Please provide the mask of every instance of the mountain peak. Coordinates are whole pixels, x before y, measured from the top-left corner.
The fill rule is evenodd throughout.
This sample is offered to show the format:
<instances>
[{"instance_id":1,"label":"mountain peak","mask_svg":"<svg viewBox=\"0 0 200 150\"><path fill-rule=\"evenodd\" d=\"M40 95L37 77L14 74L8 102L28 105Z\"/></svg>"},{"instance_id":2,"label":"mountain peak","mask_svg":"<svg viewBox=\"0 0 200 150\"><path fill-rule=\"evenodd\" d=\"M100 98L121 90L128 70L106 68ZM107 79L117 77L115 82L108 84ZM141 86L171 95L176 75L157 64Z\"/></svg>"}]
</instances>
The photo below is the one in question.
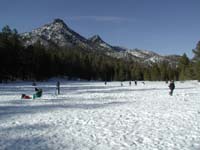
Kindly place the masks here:
<instances>
[{"instance_id":1,"label":"mountain peak","mask_svg":"<svg viewBox=\"0 0 200 150\"><path fill-rule=\"evenodd\" d=\"M63 20L58 18L59 19L54 19L53 22L50 23L38 28L33 30L32 32L21 34L22 38L23 40L24 38L25 44L26 46L31 45L32 45L37 41L39 40L42 41L42 45L46 46L50 45L47 43L52 43L58 46L63 47L71 47L79 45L80 46L86 48L90 48L90 45L87 44L87 39L86 39L68 27Z\"/></svg>"},{"instance_id":2,"label":"mountain peak","mask_svg":"<svg viewBox=\"0 0 200 150\"><path fill-rule=\"evenodd\" d=\"M106 49L104 48L111 50L112 48L113 47L101 39L102 38L98 35L95 35L88 39L90 42L99 46L101 46L99 47Z\"/></svg>"},{"instance_id":3,"label":"mountain peak","mask_svg":"<svg viewBox=\"0 0 200 150\"><path fill-rule=\"evenodd\" d=\"M53 23L60 23L65 24L65 22L61 19L57 18L55 19L54 19Z\"/></svg>"},{"instance_id":4,"label":"mountain peak","mask_svg":"<svg viewBox=\"0 0 200 150\"><path fill-rule=\"evenodd\" d=\"M90 38L89 39L90 41L95 42L104 42L99 35L95 35Z\"/></svg>"},{"instance_id":5,"label":"mountain peak","mask_svg":"<svg viewBox=\"0 0 200 150\"><path fill-rule=\"evenodd\" d=\"M68 27L64 21L61 19L58 18L54 19L54 20L52 24L57 25L58 24L63 27L68 28Z\"/></svg>"}]
</instances>

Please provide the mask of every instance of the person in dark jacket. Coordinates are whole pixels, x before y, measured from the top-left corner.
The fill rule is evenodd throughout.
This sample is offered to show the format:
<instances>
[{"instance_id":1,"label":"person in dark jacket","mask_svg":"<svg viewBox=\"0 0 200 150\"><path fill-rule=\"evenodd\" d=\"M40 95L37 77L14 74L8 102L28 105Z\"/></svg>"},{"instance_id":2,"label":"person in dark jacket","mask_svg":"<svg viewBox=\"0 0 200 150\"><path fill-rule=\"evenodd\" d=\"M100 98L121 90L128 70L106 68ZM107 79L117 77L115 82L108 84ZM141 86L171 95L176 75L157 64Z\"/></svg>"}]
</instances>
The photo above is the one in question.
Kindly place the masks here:
<instances>
[{"instance_id":1,"label":"person in dark jacket","mask_svg":"<svg viewBox=\"0 0 200 150\"><path fill-rule=\"evenodd\" d=\"M135 80L135 85L137 85L137 80Z\"/></svg>"},{"instance_id":2,"label":"person in dark jacket","mask_svg":"<svg viewBox=\"0 0 200 150\"><path fill-rule=\"evenodd\" d=\"M173 80L172 79L169 85L170 92L169 93L172 97L173 94L173 90L175 89L175 85Z\"/></svg>"},{"instance_id":3,"label":"person in dark jacket","mask_svg":"<svg viewBox=\"0 0 200 150\"><path fill-rule=\"evenodd\" d=\"M60 93L60 82L58 80L56 85L57 91L58 96Z\"/></svg>"}]
</instances>

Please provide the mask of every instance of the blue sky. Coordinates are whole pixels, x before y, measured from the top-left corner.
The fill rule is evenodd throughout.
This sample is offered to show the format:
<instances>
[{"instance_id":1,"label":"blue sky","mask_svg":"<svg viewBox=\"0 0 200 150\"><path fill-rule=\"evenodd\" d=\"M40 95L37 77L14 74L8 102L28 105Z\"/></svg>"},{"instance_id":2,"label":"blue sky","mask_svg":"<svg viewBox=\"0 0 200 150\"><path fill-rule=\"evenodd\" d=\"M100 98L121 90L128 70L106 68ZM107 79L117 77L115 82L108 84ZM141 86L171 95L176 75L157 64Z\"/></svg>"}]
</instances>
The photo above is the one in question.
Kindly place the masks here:
<instances>
[{"instance_id":1,"label":"blue sky","mask_svg":"<svg viewBox=\"0 0 200 150\"><path fill-rule=\"evenodd\" d=\"M193 50L200 39L200 0L0 0L0 29L7 24L12 28L16 28L20 33L23 32L30 31L35 28L39 27L44 24L52 22L56 18L60 18L64 20L68 26L82 35L87 38L95 34L101 35L102 39L112 45L116 45L131 48L136 48L150 50L163 55L168 54L181 54L186 53L189 57L193 57L192 48Z\"/></svg>"}]
</instances>

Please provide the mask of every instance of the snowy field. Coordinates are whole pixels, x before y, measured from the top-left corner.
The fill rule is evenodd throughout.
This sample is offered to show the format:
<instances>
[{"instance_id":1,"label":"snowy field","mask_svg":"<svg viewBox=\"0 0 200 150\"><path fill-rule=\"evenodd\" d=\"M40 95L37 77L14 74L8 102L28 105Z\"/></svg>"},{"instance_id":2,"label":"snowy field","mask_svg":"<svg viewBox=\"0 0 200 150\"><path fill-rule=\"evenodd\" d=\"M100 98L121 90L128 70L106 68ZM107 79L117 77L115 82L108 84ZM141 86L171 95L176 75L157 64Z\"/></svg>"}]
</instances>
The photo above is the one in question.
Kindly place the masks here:
<instances>
[{"instance_id":1,"label":"snowy field","mask_svg":"<svg viewBox=\"0 0 200 150\"><path fill-rule=\"evenodd\" d=\"M55 93L55 88L56 82L50 82L38 83L37 86L42 88L44 92L42 98L34 100L21 100L21 94L24 93L31 95L34 93L34 88L30 82L23 82L4 84L0 84L0 150L86 150L200 150L200 84L196 81L190 81L182 83L175 81L176 87L173 96L169 96L168 84L164 82L145 82L145 85L140 82L135 86L132 81L132 86L128 86L128 82L124 82L124 86L122 88L119 82L108 82L106 86L101 82L61 82L61 94L57 96Z\"/></svg>"}]
</instances>

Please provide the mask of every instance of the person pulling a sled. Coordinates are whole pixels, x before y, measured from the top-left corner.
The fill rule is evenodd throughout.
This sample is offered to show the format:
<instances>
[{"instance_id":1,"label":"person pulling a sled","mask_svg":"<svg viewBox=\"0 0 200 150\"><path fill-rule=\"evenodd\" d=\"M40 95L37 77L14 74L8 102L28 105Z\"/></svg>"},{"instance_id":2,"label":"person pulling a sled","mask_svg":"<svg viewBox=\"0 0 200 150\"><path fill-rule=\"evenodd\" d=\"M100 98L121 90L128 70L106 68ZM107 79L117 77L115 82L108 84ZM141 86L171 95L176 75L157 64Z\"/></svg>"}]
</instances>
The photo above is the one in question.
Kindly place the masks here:
<instances>
[{"instance_id":1,"label":"person pulling a sled","mask_svg":"<svg viewBox=\"0 0 200 150\"><path fill-rule=\"evenodd\" d=\"M169 85L170 92L169 93L172 97L173 94L173 90L175 89L175 85L173 80L172 79Z\"/></svg>"}]
</instances>

